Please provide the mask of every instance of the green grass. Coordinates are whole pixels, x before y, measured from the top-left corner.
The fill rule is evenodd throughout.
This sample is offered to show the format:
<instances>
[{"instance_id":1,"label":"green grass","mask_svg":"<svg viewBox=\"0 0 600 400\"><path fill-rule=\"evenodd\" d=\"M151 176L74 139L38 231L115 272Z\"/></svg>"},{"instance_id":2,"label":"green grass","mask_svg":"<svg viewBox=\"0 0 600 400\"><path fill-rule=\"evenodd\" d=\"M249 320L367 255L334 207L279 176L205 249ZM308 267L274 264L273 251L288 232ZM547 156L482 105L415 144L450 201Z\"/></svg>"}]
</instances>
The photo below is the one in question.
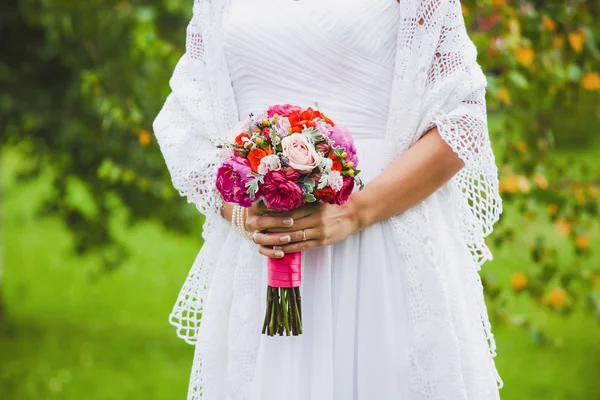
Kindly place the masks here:
<instances>
[{"instance_id":1,"label":"green grass","mask_svg":"<svg viewBox=\"0 0 600 400\"><path fill-rule=\"evenodd\" d=\"M2 166L6 191L4 202L4 288L5 318L0 329L0 400L49 399L73 400L114 399L185 399L193 348L177 338L167 320L171 305L201 243L199 238L184 238L168 234L155 226L142 224L126 232L125 242L131 251L131 259L113 274L98 274L99 268L93 257L79 258L70 254L71 238L57 218L37 218L35 209L47 188L41 182L17 186L6 173L10 163L6 159Z\"/></svg>"},{"instance_id":2,"label":"green grass","mask_svg":"<svg viewBox=\"0 0 600 400\"><path fill-rule=\"evenodd\" d=\"M40 218L35 214L40 201L49 188L43 179L24 185L14 181L11 172L15 165L15 158L9 154L0 166L4 180L4 261L3 296L6 309L0 332L0 400L114 400L129 399L139 400L185 399L193 348L177 338L166 317L200 244L200 238L175 236L152 224L140 224L121 233L131 253L130 261L111 274L98 274L99 267L94 257L77 258L70 253L71 237L57 218ZM549 400L592 400L600 398L600 386L596 383L600 372L600 330L589 315L580 313L567 318L537 311L523 296L510 304L511 312L527 312L536 324L543 325L555 344L542 347L536 346L526 332L514 326L498 325L494 327L498 344L497 364L506 384L501 393L504 400L540 399ZM527 269L527 257L524 250L534 231L548 227L533 225L521 229L522 247L498 251L495 260L484 267L495 274L501 284L506 285L512 272ZM507 218L517 218L508 211Z\"/></svg>"}]
</instances>

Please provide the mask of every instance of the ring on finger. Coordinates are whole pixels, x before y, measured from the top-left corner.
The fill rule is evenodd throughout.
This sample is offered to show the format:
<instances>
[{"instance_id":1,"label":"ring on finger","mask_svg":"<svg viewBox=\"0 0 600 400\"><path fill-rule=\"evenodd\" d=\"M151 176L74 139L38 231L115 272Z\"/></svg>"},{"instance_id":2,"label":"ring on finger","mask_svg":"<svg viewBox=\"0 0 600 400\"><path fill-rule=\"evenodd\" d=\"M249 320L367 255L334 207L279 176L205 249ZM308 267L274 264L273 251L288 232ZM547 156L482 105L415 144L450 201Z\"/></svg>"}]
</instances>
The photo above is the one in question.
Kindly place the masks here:
<instances>
[{"instance_id":1,"label":"ring on finger","mask_svg":"<svg viewBox=\"0 0 600 400\"><path fill-rule=\"evenodd\" d=\"M303 241L306 241L307 240L306 233L306 232L303 228L302 232L303 236Z\"/></svg>"},{"instance_id":2,"label":"ring on finger","mask_svg":"<svg viewBox=\"0 0 600 400\"><path fill-rule=\"evenodd\" d=\"M255 239L259 232L257 231L255 231L252 235L252 241L256 244L257 244Z\"/></svg>"}]
</instances>

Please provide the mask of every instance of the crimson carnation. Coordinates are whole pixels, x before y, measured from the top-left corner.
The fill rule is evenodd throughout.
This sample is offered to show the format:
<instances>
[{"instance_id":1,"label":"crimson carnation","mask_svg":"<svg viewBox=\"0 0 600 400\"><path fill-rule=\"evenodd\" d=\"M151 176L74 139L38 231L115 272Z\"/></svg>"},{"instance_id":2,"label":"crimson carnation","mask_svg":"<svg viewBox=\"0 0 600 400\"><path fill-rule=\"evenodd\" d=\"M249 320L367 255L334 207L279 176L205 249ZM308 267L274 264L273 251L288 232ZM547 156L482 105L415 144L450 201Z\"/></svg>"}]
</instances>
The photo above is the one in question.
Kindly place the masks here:
<instances>
[{"instance_id":1,"label":"crimson carnation","mask_svg":"<svg viewBox=\"0 0 600 400\"><path fill-rule=\"evenodd\" d=\"M273 210L283 211L287 211L295 209L305 204L304 196L301 187L295 182L288 179L288 177L284 171L270 171L265 176L261 191L266 203L267 207Z\"/></svg>"}]
</instances>

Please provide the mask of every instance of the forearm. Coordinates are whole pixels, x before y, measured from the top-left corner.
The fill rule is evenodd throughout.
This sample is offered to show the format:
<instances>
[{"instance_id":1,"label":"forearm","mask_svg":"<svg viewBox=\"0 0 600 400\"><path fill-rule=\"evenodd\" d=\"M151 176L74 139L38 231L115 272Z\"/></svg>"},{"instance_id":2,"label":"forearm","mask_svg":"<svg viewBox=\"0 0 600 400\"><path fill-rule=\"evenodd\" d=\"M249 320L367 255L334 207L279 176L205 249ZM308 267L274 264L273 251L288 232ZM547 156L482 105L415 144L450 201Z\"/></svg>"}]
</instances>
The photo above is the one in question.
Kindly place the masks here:
<instances>
[{"instance_id":1,"label":"forearm","mask_svg":"<svg viewBox=\"0 0 600 400\"><path fill-rule=\"evenodd\" d=\"M361 191L353 194L350 199L353 207L356 211L357 223L360 229L364 228L403 212L424 200L451 179L464 165L462 161L440 136L438 130L434 128L391 164Z\"/></svg>"}]
</instances>

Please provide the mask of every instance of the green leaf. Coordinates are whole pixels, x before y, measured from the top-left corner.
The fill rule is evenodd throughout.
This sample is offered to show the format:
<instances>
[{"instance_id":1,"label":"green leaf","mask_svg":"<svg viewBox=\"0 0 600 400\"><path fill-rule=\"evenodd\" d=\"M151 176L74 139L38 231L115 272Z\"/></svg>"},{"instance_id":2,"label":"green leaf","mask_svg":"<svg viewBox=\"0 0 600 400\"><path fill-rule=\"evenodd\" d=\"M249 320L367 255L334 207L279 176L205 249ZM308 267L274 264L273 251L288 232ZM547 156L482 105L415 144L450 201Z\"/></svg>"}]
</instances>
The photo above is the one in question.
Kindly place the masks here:
<instances>
[{"instance_id":1,"label":"green leaf","mask_svg":"<svg viewBox=\"0 0 600 400\"><path fill-rule=\"evenodd\" d=\"M313 192L316 185L314 179L307 177L305 177L300 181L305 187L308 193L309 192Z\"/></svg>"},{"instance_id":2,"label":"green leaf","mask_svg":"<svg viewBox=\"0 0 600 400\"><path fill-rule=\"evenodd\" d=\"M256 196L257 191L258 192L259 188L259 184L265 183L264 182L264 176L252 172L247 176L254 178L247 184L247 188L246 192L250 195L251 200L255 200Z\"/></svg>"}]
</instances>

